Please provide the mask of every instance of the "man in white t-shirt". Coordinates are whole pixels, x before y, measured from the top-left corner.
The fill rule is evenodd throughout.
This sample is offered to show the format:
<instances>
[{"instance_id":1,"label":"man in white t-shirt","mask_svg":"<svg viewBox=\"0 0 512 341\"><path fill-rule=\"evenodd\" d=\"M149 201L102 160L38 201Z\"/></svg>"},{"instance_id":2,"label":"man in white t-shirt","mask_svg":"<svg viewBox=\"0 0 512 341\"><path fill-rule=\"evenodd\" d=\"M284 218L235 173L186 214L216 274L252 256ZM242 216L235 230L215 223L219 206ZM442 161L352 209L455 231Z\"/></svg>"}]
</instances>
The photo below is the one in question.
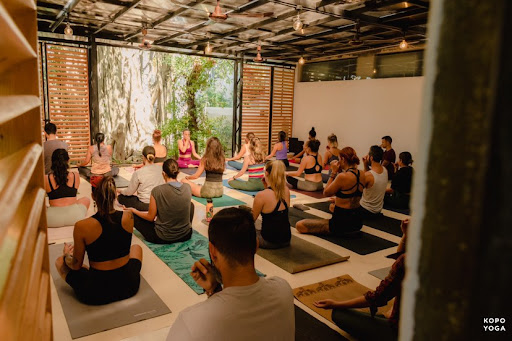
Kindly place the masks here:
<instances>
[{"instance_id":1,"label":"man in white t-shirt","mask_svg":"<svg viewBox=\"0 0 512 341\"><path fill-rule=\"evenodd\" d=\"M360 201L361 211L361 217L370 219L380 215L383 206L385 193L388 183L388 173L386 168L381 163L383 160L383 151L379 146L375 145L370 147L369 154L363 158L366 180L367 178L367 184L363 192L363 195Z\"/></svg>"},{"instance_id":2,"label":"man in white t-shirt","mask_svg":"<svg viewBox=\"0 0 512 341\"><path fill-rule=\"evenodd\" d=\"M279 277L261 278L255 273L254 258L257 248L256 231L252 214L247 210L236 208L228 208L220 211L214 216L209 225L209 247L212 264L203 258L193 265L191 274L194 279L205 291L208 296L207 300L183 310L179 315L171 328L167 340L241 340L245 341L258 340L295 340L295 325L293 296L291 288L287 282Z\"/></svg>"}]
</instances>

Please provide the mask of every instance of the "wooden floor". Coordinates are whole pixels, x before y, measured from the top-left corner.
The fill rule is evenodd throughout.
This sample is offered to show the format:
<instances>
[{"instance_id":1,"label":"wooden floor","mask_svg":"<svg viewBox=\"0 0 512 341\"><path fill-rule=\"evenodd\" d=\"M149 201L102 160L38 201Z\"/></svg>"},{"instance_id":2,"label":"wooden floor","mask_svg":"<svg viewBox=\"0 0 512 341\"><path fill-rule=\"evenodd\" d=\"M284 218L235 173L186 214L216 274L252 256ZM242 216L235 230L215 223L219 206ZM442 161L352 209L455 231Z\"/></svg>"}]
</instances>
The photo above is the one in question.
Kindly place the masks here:
<instances>
[{"instance_id":1,"label":"wooden floor","mask_svg":"<svg viewBox=\"0 0 512 341\"><path fill-rule=\"evenodd\" d=\"M143 252L143 264L141 273L154 290L171 310L170 314L78 339L83 341L102 340L165 340L169 329L182 309L206 299L206 295L198 295L187 286L180 278L146 247L144 243L134 236L133 244L141 245ZM351 256L348 261L303 272L292 275L257 255L255 261L257 269L269 276L278 276L287 280L292 288L310 284L335 277L339 275L348 274L360 283L370 288L374 288L381 282L367 272L393 265L393 260L384 257L389 254L395 252L395 248L388 249L362 256L324 240L311 236L297 234L302 238L343 256ZM72 340L53 281L51 281L54 341ZM49 243L60 243L72 241L72 227L48 229ZM207 226L200 222L205 216L205 206L194 201L195 209L193 228L207 237ZM397 243L401 241L399 237L364 226L363 231ZM225 194L246 202L248 206L252 206L253 198L237 191L225 188ZM302 307L306 311L342 334L346 337L351 338L334 325L307 308L295 299L295 304ZM322 201L300 194L294 193L298 196L292 200L292 204ZM90 184L82 178L78 196L90 196ZM122 168L119 174L129 179L132 173L131 168ZM407 218L404 215L389 211L383 211L386 215L399 219ZM329 214L312 209L307 212L329 219ZM235 175L234 171L227 170L223 178L227 179ZM92 204L88 214L92 216L94 212ZM201 184L205 178L201 178L196 181ZM178 179L183 178L184 174L180 173ZM215 207L215 212L221 209ZM291 232L297 235L293 228ZM51 266L55 260L50 260Z\"/></svg>"}]
</instances>

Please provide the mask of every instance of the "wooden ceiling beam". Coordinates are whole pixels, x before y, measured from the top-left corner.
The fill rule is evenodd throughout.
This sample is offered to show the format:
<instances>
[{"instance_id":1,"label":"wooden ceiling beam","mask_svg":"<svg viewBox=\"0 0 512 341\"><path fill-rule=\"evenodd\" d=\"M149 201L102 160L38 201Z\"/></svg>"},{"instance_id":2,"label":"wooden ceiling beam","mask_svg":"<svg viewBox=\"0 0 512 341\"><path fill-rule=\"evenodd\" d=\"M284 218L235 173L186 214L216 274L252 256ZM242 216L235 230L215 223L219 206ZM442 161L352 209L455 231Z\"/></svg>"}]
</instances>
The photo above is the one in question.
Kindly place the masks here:
<instances>
[{"instance_id":1,"label":"wooden ceiling beam","mask_svg":"<svg viewBox=\"0 0 512 341\"><path fill-rule=\"evenodd\" d=\"M136 7L143 0L134 0L128 5L119 10L119 11L112 16L111 14L110 17L110 22L102 25L94 32L94 34L98 34L100 32L111 23L114 23L116 19L117 19L123 15L130 10Z\"/></svg>"},{"instance_id":2,"label":"wooden ceiling beam","mask_svg":"<svg viewBox=\"0 0 512 341\"><path fill-rule=\"evenodd\" d=\"M81 0L69 0L62 10L60 11L56 17L56 20L50 27L51 32L54 32L55 30L62 22L72 11L74 8Z\"/></svg>"}]
</instances>

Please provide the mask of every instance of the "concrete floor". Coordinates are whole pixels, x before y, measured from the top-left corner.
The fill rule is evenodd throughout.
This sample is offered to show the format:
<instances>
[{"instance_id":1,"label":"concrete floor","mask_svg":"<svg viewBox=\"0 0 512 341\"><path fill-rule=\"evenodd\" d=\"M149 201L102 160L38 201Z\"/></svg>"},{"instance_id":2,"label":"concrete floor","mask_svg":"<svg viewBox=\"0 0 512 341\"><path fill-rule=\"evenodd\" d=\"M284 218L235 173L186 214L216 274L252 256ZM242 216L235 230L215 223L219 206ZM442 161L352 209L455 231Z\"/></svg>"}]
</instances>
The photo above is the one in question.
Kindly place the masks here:
<instances>
[{"instance_id":1,"label":"concrete floor","mask_svg":"<svg viewBox=\"0 0 512 341\"><path fill-rule=\"evenodd\" d=\"M206 299L206 295L198 295L193 291L140 240L134 236L132 243L141 245L143 252L143 264L141 273L154 290L170 309L173 313L78 339L85 341L108 340L165 340L169 329L182 309ZM395 252L395 247L363 256L359 255L344 248L313 236L297 234L293 228L291 232L304 239L343 256L351 256L348 261L319 268L295 274L290 274L257 255L255 260L256 268L269 276L278 276L287 280L292 288L310 284L335 277L339 275L348 274L360 283L370 288L375 288L381 281L367 273L370 271L393 265L393 260L384 257L389 254ZM53 281L51 283L54 340L59 341L72 340ZM73 227L51 228L48 233L49 243L72 242L72 235ZM205 206L194 201L195 209L193 228L207 237L207 226L200 222L205 216ZM363 231L397 243L401 241L399 237L364 226ZM252 206L253 198L237 191L225 188L225 194L246 202L248 206ZM350 337L334 325L295 300L295 303L332 328L340 332L346 337ZM319 200L297 193L293 193L298 196L292 200L292 204L299 203L309 203L326 199ZM91 188L87 181L82 178L78 196L90 196ZM129 179L133 172L133 168L122 168L119 174ZM385 215L399 219L403 219L408 216L385 210ZM328 214L311 208L308 212L322 217L329 218ZM229 178L233 175L234 171L226 170L224 178ZM92 204L87 214L91 215L95 212ZM196 181L201 184L205 179L201 178ZM179 179L185 175L180 173ZM215 212L221 209L215 207ZM51 266L55 260L50 260Z\"/></svg>"}]
</instances>

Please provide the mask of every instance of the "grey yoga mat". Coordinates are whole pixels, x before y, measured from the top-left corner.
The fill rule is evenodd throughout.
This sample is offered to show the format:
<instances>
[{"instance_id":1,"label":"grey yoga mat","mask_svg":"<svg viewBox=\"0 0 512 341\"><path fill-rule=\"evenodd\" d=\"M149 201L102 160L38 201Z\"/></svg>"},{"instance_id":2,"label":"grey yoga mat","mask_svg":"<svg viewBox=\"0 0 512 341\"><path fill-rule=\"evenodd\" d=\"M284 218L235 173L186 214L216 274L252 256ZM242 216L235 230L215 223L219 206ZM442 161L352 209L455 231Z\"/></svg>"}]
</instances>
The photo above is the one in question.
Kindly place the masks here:
<instances>
[{"instance_id":1,"label":"grey yoga mat","mask_svg":"<svg viewBox=\"0 0 512 341\"><path fill-rule=\"evenodd\" d=\"M332 264L342 262L348 260L351 256L342 256L302 239L294 236L293 235L289 247L277 249L265 249L259 248L257 254L290 273L297 273L303 271L321 267Z\"/></svg>"},{"instance_id":2,"label":"grey yoga mat","mask_svg":"<svg viewBox=\"0 0 512 341\"><path fill-rule=\"evenodd\" d=\"M54 265L55 260L62 255L63 244L49 245L50 270L67 323L72 338L74 339L119 327L166 314L171 313L170 310L141 275L140 280L140 287L138 293L134 296L128 299L100 306L93 306L84 304L78 301L72 289L60 276Z\"/></svg>"},{"instance_id":3,"label":"grey yoga mat","mask_svg":"<svg viewBox=\"0 0 512 341\"><path fill-rule=\"evenodd\" d=\"M387 268L383 268L375 270L368 272L371 275L379 279L384 280L387 276L389 273L391 269L391 267L385 267Z\"/></svg>"}]
</instances>

